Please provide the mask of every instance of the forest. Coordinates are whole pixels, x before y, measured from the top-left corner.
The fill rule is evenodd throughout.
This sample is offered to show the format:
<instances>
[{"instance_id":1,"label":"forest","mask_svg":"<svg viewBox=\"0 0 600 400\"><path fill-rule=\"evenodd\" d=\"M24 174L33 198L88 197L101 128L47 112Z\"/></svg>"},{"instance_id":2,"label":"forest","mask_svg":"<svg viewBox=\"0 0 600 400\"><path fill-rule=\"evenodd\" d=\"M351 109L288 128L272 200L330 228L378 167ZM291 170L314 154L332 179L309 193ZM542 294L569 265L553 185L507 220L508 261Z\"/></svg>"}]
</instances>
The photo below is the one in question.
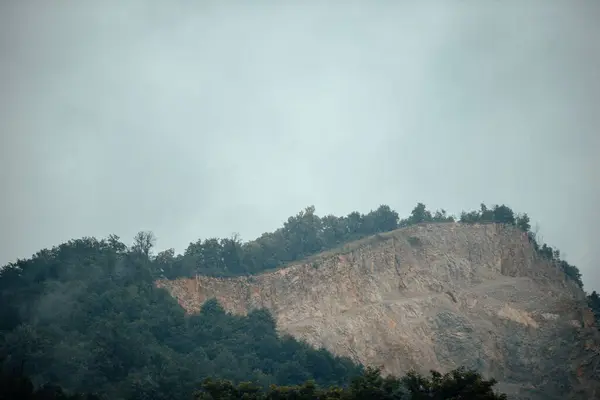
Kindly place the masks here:
<instances>
[{"instance_id":1,"label":"forest","mask_svg":"<svg viewBox=\"0 0 600 400\"><path fill-rule=\"evenodd\" d=\"M255 400L414 400L434 399L506 400L507 396L494 390L495 380L482 378L477 372L459 368L443 375L434 371L430 371L430 376L425 376L411 371L401 378L390 376L383 377L379 368L367 368L363 374L353 377L348 385L343 387L336 386L320 387L311 379L300 385L280 386L271 384L268 389L252 382L243 382L235 384L229 380L206 378L189 398L195 400L232 400L236 399ZM66 393L60 386L48 384L35 388L30 379L18 372L8 373L3 370L0 374L0 399L36 400L109 400L107 396L99 394ZM136 396L135 398L162 398L149 395Z\"/></svg>"},{"instance_id":2,"label":"forest","mask_svg":"<svg viewBox=\"0 0 600 400\"><path fill-rule=\"evenodd\" d=\"M100 240L92 237L75 239L4 266L0 272L0 358L5 388L11 387L25 398L70 398L64 393L94 393L102 399L233 399L244 393L247 398L313 398L315 392L322 398L358 399L369 398L394 399L451 398L439 393L466 393L470 390L479 393L474 399L496 399L491 388L494 382L485 380L472 371L453 371L456 375L408 376L400 378L383 378L375 371L334 355L323 349L315 349L290 337L278 335L273 317L266 310L256 310L243 317L227 314L216 300L207 301L199 314L188 316L167 292L154 286L155 279L196 275L229 276L253 274L278 267L367 236L425 222L498 223L513 225L527 233L539 256L550 260L570 279L582 286L579 270L561 258L558 250L539 242L526 214L517 214L505 205L464 212L456 219L442 210L431 212L420 202L406 219L402 219L387 205L365 214L354 212L342 217L315 215L315 207L308 207L286 221L281 228L244 243L235 235L228 238L209 238L190 243L184 253L176 256L173 249L154 254L155 237L151 232L140 232L129 247L115 235ZM600 311L598 296L595 292L588 297L593 310Z\"/></svg>"}]
</instances>

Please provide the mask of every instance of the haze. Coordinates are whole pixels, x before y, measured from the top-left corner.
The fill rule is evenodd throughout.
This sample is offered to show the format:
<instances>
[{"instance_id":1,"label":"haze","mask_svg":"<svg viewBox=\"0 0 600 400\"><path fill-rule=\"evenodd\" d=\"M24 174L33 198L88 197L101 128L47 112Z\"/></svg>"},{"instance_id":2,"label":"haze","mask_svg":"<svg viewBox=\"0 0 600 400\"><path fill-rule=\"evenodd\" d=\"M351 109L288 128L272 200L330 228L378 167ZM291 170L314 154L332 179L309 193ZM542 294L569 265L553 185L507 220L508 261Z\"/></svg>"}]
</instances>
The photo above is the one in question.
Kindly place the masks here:
<instances>
[{"instance_id":1,"label":"haze","mask_svg":"<svg viewBox=\"0 0 600 400\"><path fill-rule=\"evenodd\" d=\"M600 134L600 1L540 1L337 2L79 1L47 2L20 0L0 4L0 82L1 182L4 194L0 211L0 264L16 260L75 237L117 234L128 242L140 230L153 230L158 238L157 250L173 247L180 252L195 239L239 233L247 240L279 227L286 218L313 203L319 215L366 212L384 203L406 217L418 201L453 213L487 204L504 203L538 221L544 242L559 248L582 271L586 290L600 289L599 208Z\"/></svg>"}]
</instances>

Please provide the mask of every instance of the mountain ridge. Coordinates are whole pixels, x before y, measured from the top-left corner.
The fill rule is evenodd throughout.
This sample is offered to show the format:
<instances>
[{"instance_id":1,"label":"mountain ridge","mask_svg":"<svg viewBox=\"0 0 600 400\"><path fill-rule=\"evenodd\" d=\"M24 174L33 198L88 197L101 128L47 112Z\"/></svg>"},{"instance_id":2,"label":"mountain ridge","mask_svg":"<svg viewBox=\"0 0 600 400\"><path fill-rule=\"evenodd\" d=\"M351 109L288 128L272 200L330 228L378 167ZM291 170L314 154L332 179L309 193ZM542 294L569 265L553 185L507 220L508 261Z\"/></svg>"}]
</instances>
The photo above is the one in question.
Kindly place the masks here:
<instances>
[{"instance_id":1,"label":"mountain ridge","mask_svg":"<svg viewBox=\"0 0 600 400\"><path fill-rule=\"evenodd\" d=\"M102 240L92 237L76 238L0 268L0 363L5 371L20 369L34 386L59 385L69 391L101 393L111 398L189 398L204 376L241 382L250 380L261 386L299 384L313 379L319 385L345 385L364 370L366 379L378 379L353 359L399 371L415 366L457 366L477 369L502 380L498 388L508 393L530 391L561 393L573 389L572 398L593 398L593 382L600 382L596 365L600 360L598 330L594 323L600 313L600 297L595 292L586 297L593 314L582 302L581 275L576 267L561 259L559 250L539 243L527 216L500 204L461 214L458 222L442 210L432 213L420 202L405 220L385 204L366 214L354 212L344 216L317 216L312 206L289 218L281 228L244 243L238 237L205 239L190 243L184 254L175 255L173 249L153 255L155 239L152 232L139 232L129 247L114 234ZM202 282L203 299L198 296L198 282ZM548 360L558 363L555 372Z\"/></svg>"},{"instance_id":2,"label":"mountain ridge","mask_svg":"<svg viewBox=\"0 0 600 400\"><path fill-rule=\"evenodd\" d=\"M566 276L559 265L541 256L524 232L511 224L471 224L448 222L417 224L373 236L274 270L251 276L226 278L199 276L174 280L157 280L156 285L167 289L187 311L193 313L208 299L216 298L228 312L242 315L254 309L266 308L273 314L279 330L317 348L323 347L335 354L348 357L365 365L382 365L385 372L398 375L412 369L445 371L464 364L500 381L500 387L523 393L529 385L548 388L544 393L557 392L571 383L570 354L578 344L566 341L582 327L581 308L586 296L578 285ZM561 347L551 344L556 335L565 342ZM527 348L526 355L519 348Z\"/></svg>"}]
</instances>

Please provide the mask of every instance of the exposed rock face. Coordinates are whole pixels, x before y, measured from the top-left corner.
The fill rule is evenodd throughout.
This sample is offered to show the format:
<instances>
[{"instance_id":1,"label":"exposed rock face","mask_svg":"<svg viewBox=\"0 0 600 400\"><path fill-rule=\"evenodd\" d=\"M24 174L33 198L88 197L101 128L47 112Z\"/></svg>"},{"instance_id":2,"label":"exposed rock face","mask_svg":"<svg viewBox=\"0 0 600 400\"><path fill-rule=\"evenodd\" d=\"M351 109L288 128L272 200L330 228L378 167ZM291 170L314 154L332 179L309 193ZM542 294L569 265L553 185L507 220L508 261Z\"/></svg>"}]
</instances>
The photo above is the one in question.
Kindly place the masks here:
<instances>
[{"instance_id":1,"label":"exposed rock face","mask_svg":"<svg viewBox=\"0 0 600 400\"><path fill-rule=\"evenodd\" d=\"M188 312L197 312L207 299L216 297L228 312L243 314L254 308L268 308L275 317L280 331L337 354L348 356L366 365L383 366L386 372L400 375L412 368L426 373L430 369L445 371L461 366L471 367L500 381L499 389L520 398L544 399L561 398L572 390L574 365L572 359L581 344L574 339L583 328L582 301L584 294L553 265L537 258L527 238L515 228L498 225L467 225L448 223L415 226L376 236L350 244L341 249L320 255L302 263L252 277L243 277L227 279L204 277L157 282L157 286L166 287Z\"/></svg>"},{"instance_id":2,"label":"exposed rock face","mask_svg":"<svg viewBox=\"0 0 600 400\"><path fill-rule=\"evenodd\" d=\"M572 356L574 370L576 371L576 377L574 381L572 395L572 399L600 399L600 329L595 323L593 313L589 309L583 311L583 326L578 332L576 340L580 345L575 347Z\"/></svg>"}]
</instances>

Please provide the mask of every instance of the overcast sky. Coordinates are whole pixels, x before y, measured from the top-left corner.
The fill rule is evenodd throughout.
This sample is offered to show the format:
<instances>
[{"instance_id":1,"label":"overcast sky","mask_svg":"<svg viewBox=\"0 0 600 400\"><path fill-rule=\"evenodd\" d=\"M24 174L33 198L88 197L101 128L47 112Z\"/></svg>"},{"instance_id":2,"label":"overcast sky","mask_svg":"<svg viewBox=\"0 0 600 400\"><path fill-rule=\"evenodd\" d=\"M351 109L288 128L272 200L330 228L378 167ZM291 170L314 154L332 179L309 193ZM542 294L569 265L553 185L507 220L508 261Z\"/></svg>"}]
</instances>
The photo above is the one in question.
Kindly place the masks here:
<instances>
[{"instance_id":1,"label":"overcast sky","mask_svg":"<svg viewBox=\"0 0 600 400\"><path fill-rule=\"evenodd\" d=\"M456 213L485 203L504 203L538 221L544 241L559 248L583 272L587 290L600 289L600 23L600 1L382 1L376 2L258 1L18 1L4 1L0 6L0 180L3 196L0 211L0 264L73 238L117 233L128 243L138 230L153 230L158 238L158 250L173 247L179 252L196 239L239 232L246 241L280 226L287 217L314 203L318 214L364 212L386 203L406 217L417 202Z\"/></svg>"}]
</instances>

